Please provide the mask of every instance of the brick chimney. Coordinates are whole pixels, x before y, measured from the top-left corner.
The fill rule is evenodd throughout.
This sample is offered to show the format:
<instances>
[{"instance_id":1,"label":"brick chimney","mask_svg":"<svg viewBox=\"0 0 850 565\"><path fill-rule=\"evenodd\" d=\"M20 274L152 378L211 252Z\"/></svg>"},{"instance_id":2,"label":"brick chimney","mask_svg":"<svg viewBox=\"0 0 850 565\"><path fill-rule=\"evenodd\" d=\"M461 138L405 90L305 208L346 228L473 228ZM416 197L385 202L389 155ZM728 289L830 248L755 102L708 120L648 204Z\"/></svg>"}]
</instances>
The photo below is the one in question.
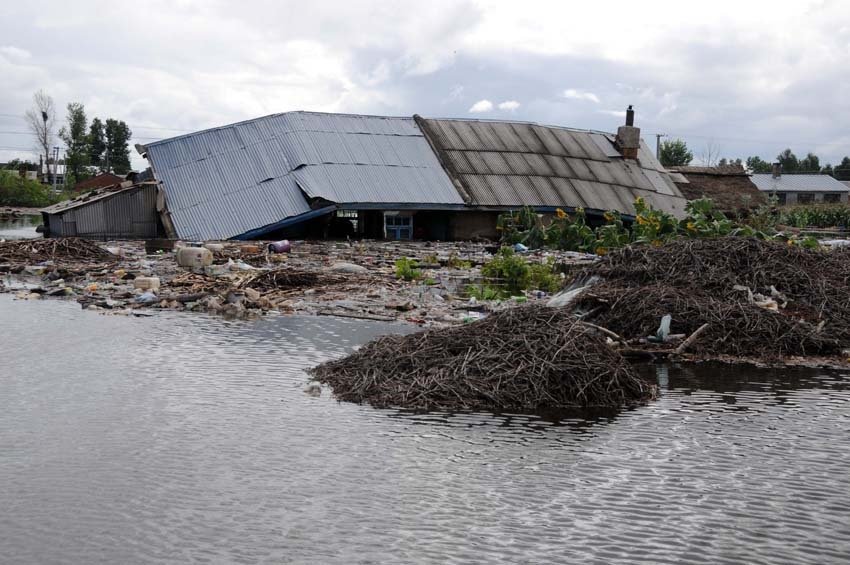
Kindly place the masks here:
<instances>
[{"instance_id":1,"label":"brick chimney","mask_svg":"<svg viewBox=\"0 0 850 565\"><path fill-rule=\"evenodd\" d=\"M780 177L781 175L781 163L775 161L772 165L772 177L776 179Z\"/></svg>"},{"instance_id":2,"label":"brick chimney","mask_svg":"<svg viewBox=\"0 0 850 565\"><path fill-rule=\"evenodd\" d=\"M634 127L634 112L633 107L629 105L626 112L626 121L625 125L618 128L616 139L618 148L625 159L637 159L640 146L640 128Z\"/></svg>"}]
</instances>

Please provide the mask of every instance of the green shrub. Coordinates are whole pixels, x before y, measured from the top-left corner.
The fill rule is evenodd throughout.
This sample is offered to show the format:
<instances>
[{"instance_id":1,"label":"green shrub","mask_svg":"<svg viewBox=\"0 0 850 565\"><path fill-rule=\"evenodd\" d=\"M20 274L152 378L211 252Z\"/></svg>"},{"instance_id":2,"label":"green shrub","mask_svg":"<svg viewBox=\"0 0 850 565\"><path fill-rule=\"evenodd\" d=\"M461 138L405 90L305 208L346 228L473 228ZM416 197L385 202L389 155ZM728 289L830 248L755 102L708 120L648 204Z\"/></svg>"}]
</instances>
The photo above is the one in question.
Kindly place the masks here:
<instances>
[{"instance_id":1,"label":"green shrub","mask_svg":"<svg viewBox=\"0 0 850 565\"><path fill-rule=\"evenodd\" d=\"M530 268L525 259L517 255L511 247L502 247L496 255L482 267L482 274L485 278L498 281L502 296L512 296L527 288L530 280Z\"/></svg>"},{"instance_id":2,"label":"green shrub","mask_svg":"<svg viewBox=\"0 0 850 565\"><path fill-rule=\"evenodd\" d=\"M850 206L843 204L814 204L788 207L782 210L779 220L780 223L800 228L813 227L821 228L836 227L850 227Z\"/></svg>"},{"instance_id":3,"label":"green shrub","mask_svg":"<svg viewBox=\"0 0 850 565\"><path fill-rule=\"evenodd\" d=\"M472 262L470 261L460 259L456 252L452 252L449 257L447 263L447 267L454 269L468 269L472 267Z\"/></svg>"},{"instance_id":4,"label":"green shrub","mask_svg":"<svg viewBox=\"0 0 850 565\"><path fill-rule=\"evenodd\" d=\"M544 263L531 263L529 267L530 271L529 276L529 289L540 290L549 293L554 293L559 291L563 284L563 279L557 271L554 258L550 258Z\"/></svg>"},{"instance_id":5,"label":"green shrub","mask_svg":"<svg viewBox=\"0 0 850 565\"><path fill-rule=\"evenodd\" d=\"M466 286L466 292L470 297L474 297L478 300L495 300L501 297L499 289L487 284L482 283L480 284Z\"/></svg>"},{"instance_id":6,"label":"green shrub","mask_svg":"<svg viewBox=\"0 0 850 565\"><path fill-rule=\"evenodd\" d=\"M579 207L572 218L558 207L552 222L546 230L546 241L548 246L563 250L584 251L591 251L596 238L594 232L586 223L585 211Z\"/></svg>"},{"instance_id":7,"label":"green shrub","mask_svg":"<svg viewBox=\"0 0 850 565\"><path fill-rule=\"evenodd\" d=\"M417 268L418 264L415 259L404 257L395 261L395 269L396 277L408 281L418 279L422 276L422 272Z\"/></svg>"},{"instance_id":8,"label":"green shrub","mask_svg":"<svg viewBox=\"0 0 850 565\"><path fill-rule=\"evenodd\" d=\"M0 171L0 205L5 206L32 207L46 207L58 201L52 194L49 188L36 181L23 178L13 172L5 171Z\"/></svg>"}]
</instances>

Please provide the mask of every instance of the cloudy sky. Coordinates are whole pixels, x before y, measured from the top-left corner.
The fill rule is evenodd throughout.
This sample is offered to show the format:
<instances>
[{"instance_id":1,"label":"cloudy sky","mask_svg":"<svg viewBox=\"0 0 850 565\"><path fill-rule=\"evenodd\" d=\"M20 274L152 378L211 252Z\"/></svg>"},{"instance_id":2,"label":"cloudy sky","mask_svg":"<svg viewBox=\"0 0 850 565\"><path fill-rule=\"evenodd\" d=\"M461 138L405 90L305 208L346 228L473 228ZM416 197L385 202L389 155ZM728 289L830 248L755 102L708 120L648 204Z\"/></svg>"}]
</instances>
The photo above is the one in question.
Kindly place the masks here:
<instances>
[{"instance_id":1,"label":"cloudy sky","mask_svg":"<svg viewBox=\"0 0 850 565\"><path fill-rule=\"evenodd\" d=\"M768 160L788 146L799 155L812 151L833 164L850 151L850 1L838 0L688 2L683 0L630 2L457 0L294 1L276 0L148 0L141 2L74 0L4 2L0 40L0 159L34 157L34 145L21 118L36 90L43 89L54 97L62 118L67 102L83 102L89 115L126 120L140 143L276 112L299 110L396 115L513 119L608 131L616 130L629 103L635 106L643 137L653 146L657 132L686 140L698 159L709 152L731 157L759 155Z\"/></svg>"}]
</instances>

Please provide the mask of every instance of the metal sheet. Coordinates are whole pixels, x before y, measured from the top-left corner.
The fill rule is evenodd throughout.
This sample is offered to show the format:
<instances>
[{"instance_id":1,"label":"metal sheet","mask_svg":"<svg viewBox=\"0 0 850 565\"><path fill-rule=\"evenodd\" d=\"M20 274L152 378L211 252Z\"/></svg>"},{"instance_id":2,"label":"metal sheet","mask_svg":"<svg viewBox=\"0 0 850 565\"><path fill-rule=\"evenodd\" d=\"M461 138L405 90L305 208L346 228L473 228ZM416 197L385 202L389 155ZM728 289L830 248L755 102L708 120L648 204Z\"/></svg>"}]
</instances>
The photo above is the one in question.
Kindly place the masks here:
<instances>
[{"instance_id":1,"label":"metal sheet","mask_svg":"<svg viewBox=\"0 0 850 565\"><path fill-rule=\"evenodd\" d=\"M841 192L846 193L850 191L850 187L828 175L814 174L785 174L775 178L770 174L753 174L751 178L753 182L760 191L769 192L777 191L782 192Z\"/></svg>"},{"instance_id":2,"label":"metal sheet","mask_svg":"<svg viewBox=\"0 0 850 565\"><path fill-rule=\"evenodd\" d=\"M460 196L413 119L304 112L273 115L149 144L147 154L156 178L162 182L167 205L179 237L203 239L224 239L307 212L310 208L298 185L309 188L309 196L336 202L401 202L447 204L464 204Z\"/></svg>"},{"instance_id":3,"label":"metal sheet","mask_svg":"<svg viewBox=\"0 0 850 565\"><path fill-rule=\"evenodd\" d=\"M81 200L44 210L53 237L73 236L104 240L109 239L141 239L157 237L158 215L156 208L157 187L154 183L130 187L122 190L106 192L85 200Z\"/></svg>"}]
</instances>

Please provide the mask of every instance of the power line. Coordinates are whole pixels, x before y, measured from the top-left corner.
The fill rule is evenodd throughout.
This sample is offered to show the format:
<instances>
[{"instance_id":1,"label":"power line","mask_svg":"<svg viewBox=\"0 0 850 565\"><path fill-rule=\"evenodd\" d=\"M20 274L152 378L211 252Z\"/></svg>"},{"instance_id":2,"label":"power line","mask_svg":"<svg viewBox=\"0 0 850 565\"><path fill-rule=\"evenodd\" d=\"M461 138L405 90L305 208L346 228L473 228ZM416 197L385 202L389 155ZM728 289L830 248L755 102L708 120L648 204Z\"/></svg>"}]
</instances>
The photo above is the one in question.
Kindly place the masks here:
<instances>
[{"instance_id":1,"label":"power line","mask_svg":"<svg viewBox=\"0 0 850 565\"><path fill-rule=\"evenodd\" d=\"M702 139L728 141L734 141L760 143L766 143L775 144L779 142L775 139L771 140L746 138L724 137L692 134L678 133L674 133L669 135L682 138L688 137ZM826 146L839 145L850 146L850 142L844 141L825 142L803 141L798 140L796 141L779 143L781 145L815 145Z\"/></svg>"}]
</instances>

